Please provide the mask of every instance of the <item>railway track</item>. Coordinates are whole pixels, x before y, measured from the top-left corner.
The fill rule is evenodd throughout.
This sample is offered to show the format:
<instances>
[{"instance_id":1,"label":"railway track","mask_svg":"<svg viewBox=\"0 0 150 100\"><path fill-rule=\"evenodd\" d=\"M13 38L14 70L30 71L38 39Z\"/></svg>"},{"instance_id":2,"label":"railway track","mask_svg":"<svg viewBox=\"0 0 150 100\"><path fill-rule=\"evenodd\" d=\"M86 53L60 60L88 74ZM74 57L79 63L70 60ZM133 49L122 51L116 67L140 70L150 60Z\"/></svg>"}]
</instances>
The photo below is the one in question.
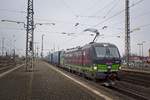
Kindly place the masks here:
<instances>
[{"instance_id":1,"label":"railway track","mask_svg":"<svg viewBox=\"0 0 150 100\"><path fill-rule=\"evenodd\" d=\"M128 90L125 90L121 88L116 87L118 88L114 87L109 88L120 93L127 96L131 97L136 100L147 100L149 99L144 96L133 92L132 92Z\"/></svg>"},{"instance_id":2,"label":"railway track","mask_svg":"<svg viewBox=\"0 0 150 100\"><path fill-rule=\"evenodd\" d=\"M6 64L2 64L4 65L0 66L0 73L2 73L8 70L17 66L18 65L23 64L21 63L8 63Z\"/></svg>"},{"instance_id":3,"label":"railway track","mask_svg":"<svg viewBox=\"0 0 150 100\"><path fill-rule=\"evenodd\" d=\"M116 85L115 85L111 87L107 87L110 89L118 92L122 94L133 98L133 99L140 100L150 100L150 94L149 96L150 90L149 88L141 87L135 84L132 84L125 82L120 81L120 82L117 81Z\"/></svg>"},{"instance_id":4,"label":"railway track","mask_svg":"<svg viewBox=\"0 0 150 100\"><path fill-rule=\"evenodd\" d=\"M150 74L142 73L144 74L133 72L134 73L130 72L121 72L123 73L119 75L121 75L121 81L122 81L134 84L142 86L149 88L150 86Z\"/></svg>"},{"instance_id":5,"label":"railway track","mask_svg":"<svg viewBox=\"0 0 150 100\"><path fill-rule=\"evenodd\" d=\"M115 85L113 86L106 87L108 86L106 86L100 87L104 84L100 81L99 81L96 83L90 80L88 80L92 82L89 82L98 88L98 89L103 90L107 92L112 94L113 91L113 95L116 95L120 97L120 99L118 100L123 100L121 99L126 100L150 100L150 94L149 96L150 90L150 88L147 88L143 86L141 86L134 84L122 81L116 81Z\"/></svg>"},{"instance_id":6,"label":"railway track","mask_svg":"<svg viewBox=\"0 0 150 100\"><path fill-rule=\"evenodd\" d=\"M6 70L10 68L12 66L11 65L4 67L0 68L0 71Z\"/></svg>"},{"instance_id":7,"label":"railway track","mask_svg":"<svg viewBox=\"0 0 150 100\"><path fill-rule=\"evenodd\" d=\"M113 86L107 87L105 86L106 89L105 89L101 87L103 84L101 81L99 81L95 84L93 81L91 83L96 86L96 84L99 85L98 87L97 85L97 88L102 89L105 91L107 91L111 93L112 90L114 92L118 92L113 94L117 95L116 94L120 95L121 98L125 98L128 97L134 100L150 100L150 94L149 96L150 90L150 88L145 87L147 83L143 83L143 85L140 84L140 85L136 83L139 82L137 78L137 81L135 83L126 81L116 81L116 84ZM87 80L91 81L90 79ZM142 83L144 80L141 82ZM133 79L132 81L134 81ZM107 90L108 88L109 90ZM111 91L109 91L110 89Z\"/></svg>"},{"instance_id":8,"label":"railway track","mask_svg":"<svg viewBox=\"0 0 150 100\"><path fill-rule=\"evenodd\" d=\"M150 79L150 74L148 73L143 73L137 72L123 71L118 72L121 74L119 75L126 76L130 76L138 78Z\"/></svg>"},{"instance_id":9,"label":"railway track","mask_svg":"<svg viewBox=\"0 0 150 100\"><path fill-rule=\"evenodd\" d=\"M102 86L102 81L95 82L88 78L79 77L79 74L71 73L67 71L65 71L62 69L58 67L60 70L65 72L66 73L71 75L71 76L75 77L80 80L90 84L91 85L95 87L100 90L104 91L106 94L107 95L111 94L115 96L119 97L119 99L113 98L116 100L150 100L150 96L149 94L150 92L150 88L148 88L143 85L136 84L137 80L135 83L121 80L122 81L116 81L116 84L115 85L110 87Z\"/></svg>"},{"instance_id":10,"label":"railway track","mask_svg":"<svg viewBox=\"0 0 150 100\"><path fill-rule=\"evenodd\" d=\"M134 98L132 99L141 100L150 100L150 79L149 81L150 77L150 74L145 73L131 72L124 72L120 73L122 74L121 80L116 82L116 85L115 85L111 87L108 88L111 89L120 93L128 96Z\"/></svg>"},{"instance_id":11,"label":"railway track","mask_svg":"<svg viewBox=\"0 0 150 100\"><path fill-rule=\"evenodd\" d=\"M149 88L150 86L150 80L138 79L137 79L133 77L131 77L127 78L121 80L129 83L132 83L137 85L142 86Z\"/></svg>"},{"instance_id":12,"label":"railway track","mask_svg":"<svg viewBox=\"0 0 150 100\"><path fill-rule=\"evenodd\" d=\"M0 69L0 73L2 73L10 69L16 67L13 65L7 65L9 66L1 67Z\"/></svg>"}]
</instances>

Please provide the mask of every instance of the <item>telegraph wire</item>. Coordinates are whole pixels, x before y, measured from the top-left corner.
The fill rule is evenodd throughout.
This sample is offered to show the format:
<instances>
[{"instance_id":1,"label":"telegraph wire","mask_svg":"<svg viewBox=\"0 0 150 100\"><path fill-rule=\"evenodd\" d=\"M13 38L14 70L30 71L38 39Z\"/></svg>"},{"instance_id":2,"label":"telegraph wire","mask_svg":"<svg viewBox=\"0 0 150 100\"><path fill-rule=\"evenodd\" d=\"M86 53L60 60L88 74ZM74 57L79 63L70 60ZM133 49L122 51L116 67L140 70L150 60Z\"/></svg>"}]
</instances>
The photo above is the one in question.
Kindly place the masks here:
<instances>
[{"instance_id":1,"label":"telegraph wire","mask_svg":"<svg viewBox=\"0 0 150 100\"><path fill-rule=\"evenodd\" d=\"M96 16L97 14L98 13L102 11L109 6L113 4L111 3L114 3L115 0L112 0L111 2L107 4L102 8L100 9L95 13L89 16L86 16L76 15L76 17L81 17L94 18L99 18L103 16Z\"/></svg>"},{"instance_id":2,"label":"telegraph wire","mask_svg":"<svg viewBox=\"0 0 150 100\"><path fill-rule=\"evenodd\" d=\"M106 18L110 13L116 6L120 1L120 0L117 2L113 4L115 5L112 5L112 6L108 11L103 17L104 18Z\"/></svg>"},{"instance_id":3,"label":"telegraph wire","mask_svg":"<svg viewBox=\"0 0 150 100\"><path fill-rule=\"evenodd\" d=\"M111 16L106 19L95 25L93 26L95 27L111 19L119 15L125 11L125 9L124 9L120 11ZM145 0L140 0L130 6L128 7L131 8L135 6Z\"/></svg>"},{"instance_id":4,"label":"telegraph wire","mask_svg":"<svg viewBox=\"0 0 150 100\"><path fill-rule=\"evenodd\" d=\"M75 16L78 17L88 17L92 18L94 17L98 17L100 16L79 16L82 14L83 15L83 13L88 11L92 9L94 9L98 6L95 6L99 3L100 3L102 2L98 0L96 1L91 0L93 4L91 6L86 9L85 9L82 11L80 12L83 12L78 15ZM95 3L93 3L93 2L94 2Z\"/></svg>"},{"instance_id":5,"label":"telegraph wire","mask_svg":"<svg viewBox=\"0 0 150 100\"><path fill-rule=\"evenodd\" d=\"M137 17L132 17L133 19L134 20L138 18L142 17L146 15L149 15L150 13L150 11L146 12L145 12L136 16Z\"/></svg>"},{"instance_id":6,"label":"telegraph wire","mask_svg":"<svg viewBox=\"0 0 150 100\"><path fill-rule=\"evenodd\" d=\"M25 31L25 29L23 28L19 29L21 28L12 28L8 27L10 28L5 27L4 29L4 27L0 27L0 29L4 30L2 29L7 30L14 30Z\"/></svg>"},{"instance_id":7,"label":"telegraph wire","mask_svg":"<svg viewBox=\"0 0 150 100\"><path fill-rule=\"evenodd\" d=\"M98 15L96 14L102 11L110 5L112 5L112 3L116 0L112 0L110 3L106 4L103 8L100 9L95 13L91 15Z\"/></svg>"},{"instance_id":8,"label":"telegraph wire","mask_svg":"<svg viewBox=\"0 0 150 100\"><path fill-rule=\"evenodd\" d=\"M148 11L143 13L142 13L138 15L135 17L130 18L132 19L132 21L138 20L137 19L146 15L150 14L150 11ZM115 26L119 24L124 22L125 21L120 21L115 24L112 25ZM123 28L118 28L120 27L116 28L118 27L114 28L118 30L125 29ZM108 27L110 28L109 25ZM113 28L115 27L110 27ZM147 24L146 23L146 25L147 25ZM148 25L149 27L149 24Z\"/></svg>"},{"instance_id":9,"label":"telegraph wire","mask_svg":"<svg viewBox=\"0 0 150 100\"><path fill-rule=\"evenodd\" d=\"M72 16L76 15L74 11L72 9L66 2L65 0L58 0L62 3L63 3L64 6L69 10L70 10L70 12L74 15Z\"/></svg>"},{"instance_id":10,"label":"telegraph wire","mask_svg":"<svg viewBox=\"0 0 150 100\"><path fill-rule=\"evenodd\" d=\"M95 25L93 26L95 27L111 19L119 15L125 11L124 9L111 16L106 19Z\"/></svg>"},{"instance_id":11,"label":"telegraph wire","mask_svg":"<svg viewBox=\"0 0 150 100\"><path fill-rule=\"evenodd\" d=\"M138 28L142 28L150 26L150 24L144 24L146 25L142 25L138 26Z\"/></svg>"},{"instance_id":12,"label":"telegraph wire","mask_svg":"<svg viewBox=\"0 0 150 100\"><path fill-rule=\"evenodd\" d=\"M13 10L7 9L0 9L0 11L8 12L15 13L26 13L28 12L22 11Z\"/></svg>"},{"instance_id":13,"label":"telegraph wire","mask_svg":"<svg viewBox=\"0 0 150 100\"><path fill-rule=\"evenodd\" d=\"M132 4L131 5L130 7L129 5L130 8L135 6L135 5L139 4L145 0L140 0Z\"/></svg>"},{"instance_id":14,"label":"telegraph wire","mask_svg":"<svg viewBox=\"0 0 150 100\"><path fill-rule=\"evenodd\" d=\"M46 19L35 17L35 20L38 21L42 21L51 22L55 22L57 25L57 23L66 24L75 24L75 22L65 21L57 20L53 19L55 20L49 20L53 18L47 19Z\"/></svg>"}]
</instances>

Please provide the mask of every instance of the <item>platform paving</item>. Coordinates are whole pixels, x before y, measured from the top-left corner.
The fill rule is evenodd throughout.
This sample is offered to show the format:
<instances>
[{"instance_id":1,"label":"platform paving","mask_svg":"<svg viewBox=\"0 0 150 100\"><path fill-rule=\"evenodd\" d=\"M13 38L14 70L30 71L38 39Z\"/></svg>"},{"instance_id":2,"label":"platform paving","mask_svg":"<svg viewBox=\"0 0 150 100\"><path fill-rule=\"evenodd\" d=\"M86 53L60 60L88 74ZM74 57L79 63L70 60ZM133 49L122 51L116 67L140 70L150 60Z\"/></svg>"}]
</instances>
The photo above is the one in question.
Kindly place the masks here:
<instances>
[{"instance_id":1,"label":"platform paving","mask_svg":"<svg viewBox=\"0 0 150 100\"><path fill-rule=\"evenodd\" d=\"M12 72L1 78L0 79L0 100L94 100L98 99L91 93L85 89L68 79L64 76L52 69L44 62L39 61L39 62L35 64L34 71L32 72L26 72L25 70L25 66L22 67ZM98 100L103 100L103 98L99 98Z\"/></svg>"}]
</instances>

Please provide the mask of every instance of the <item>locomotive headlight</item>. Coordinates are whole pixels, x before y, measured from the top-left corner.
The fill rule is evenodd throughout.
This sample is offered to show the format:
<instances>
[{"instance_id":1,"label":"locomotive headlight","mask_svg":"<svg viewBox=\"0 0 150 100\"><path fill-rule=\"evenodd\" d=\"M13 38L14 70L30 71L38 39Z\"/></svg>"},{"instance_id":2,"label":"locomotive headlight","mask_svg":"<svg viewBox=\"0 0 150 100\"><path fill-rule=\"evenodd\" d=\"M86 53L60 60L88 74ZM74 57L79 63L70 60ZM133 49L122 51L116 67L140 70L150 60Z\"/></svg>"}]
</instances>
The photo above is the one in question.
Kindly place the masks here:
<instances>
[{"instance_id":1,"label":"locomotive headlight","mask_svg":"<svg viewBox=\"0 0 150 100\"><path fill-rule=\"evenodd\" d=\"M121 70L121 66L120 65L119 70Z\"/></svg>"},{"instance_id":2,"label":"locomotive headlight","mask_svg":"<svg viewBox=\"0 0 150 100\"><path fill-rule=\"evenodd\" d=\"M93 69L96 70L97 70L97 66L94 66Z\"/></svg>"},{"instance_id":3,"label":"locomotive headlight","mask_svg":"<svg viewBox=\"0 0 150 100\"><path fill-rule=\"evenodd\" d=\"M108 69L111 69L111 66L108 66Z\"/></svg>"}]
</instances>

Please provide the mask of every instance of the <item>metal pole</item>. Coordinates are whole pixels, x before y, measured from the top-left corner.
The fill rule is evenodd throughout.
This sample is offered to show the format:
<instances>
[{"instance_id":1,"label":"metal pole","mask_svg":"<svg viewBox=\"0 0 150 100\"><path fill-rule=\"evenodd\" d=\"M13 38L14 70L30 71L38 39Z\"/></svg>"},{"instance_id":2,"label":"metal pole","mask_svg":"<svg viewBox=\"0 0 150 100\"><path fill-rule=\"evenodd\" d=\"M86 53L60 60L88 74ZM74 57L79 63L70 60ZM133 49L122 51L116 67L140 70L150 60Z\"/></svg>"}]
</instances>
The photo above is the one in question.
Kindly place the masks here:
<instances>
[{"instance_id":1,"label":"metal pole","mask_svg":"<svg viewBox=\"0 0 150 100\"><path fill-rule=\"evenodd\" d=\"M126 57L127 67L129 67L129 63L130 51L130 21L129 8L129 0L125 0L125 53Z\"/></svg>"},{"instance_id":2,"label":"metal pole","mask_svg":"<svg viewBox=\"0 0 150 100\"><path fill-rule=\"evenodd\" d=\"M14 50L13 57L15 65L16 65L16 58L15 54L16 56L15 45L16 40L15 39L15 35L13 35L14 41L13 40L14 44L13 42L14 48L13 46Z\"/></svg>"},{"instance_id":3,"label":"metal pole","mask_svg":"<svg viewBox=\"0 0 150 100\"><path fill-rule=\"evenodd\" d=\"M39 47L37 45L37 57L39 57Z\"/></svg>"},{"instance_id":4,"label":"metal pole","mask_svg":"<svg viewBox=\"0 0 150 100\"><path fill-rule=\"evenodd\" d=\"M34 21L33 14L34 16L33 5L33 0L28 0L27 15L27 25L26 32L27 30L26 37L26 71L30 71L33 70L33 66L34 52L34 42L33 44L34 40Z\"/></svg>"},{"instance_id":5,"label":"metal pole","mask_svg":"<svg viewBox=\"0 0 150 100\"><path fill-rule=\"evenodd\" d=\"M142 44L142 59L143 57L143 42Z\"/></svg>"},{"instance_id":6,"label":"metal pole","mask_svg":"<svg viewBox=\"0 0 150 100\"><path fill-rule=\"evenodd\" d=\"M139 45L140 51L140 58L142 55L142 49L141 48L142 44Z\"/></svg>"},{"instance_id":7,"label":"metal pole","mask_svg":"<svg viewBox=\"0 0 150 100\"><path fill-rule=\"evenodd\" d=\"M2 41L2 56L4 56L4 44L5 38L3 36Z\"/></svg>"},{"instance_id":8,"label":"metal pole","mask_svg":"<svg viewBox=\"0 0 150 100\"><path fill-rule=\"evenodd\" d=\"M144 50L144 45L145 41L142 41L142 57L144 57L144 53L143 48Z\"/></svg>"},{"instance_id":9,"label":"metal pole","mask_svg":"<svg viewBox=\"0 0 150 100\"><path fill-rule=\"evenodd\" d=\"M38 62L39 54L39 47L37 45L37 63L39 66L39 60Z\"/></svg>"},{"instance_id":10,"label":"metal pole","mask_svg":"<svg viewBox=\"0 0 150 100\"><path fill-rule=\"evenodd\" d=\"M141 66L143 70L144 64L143 53L143 41L141 47L142 45L142 58L141 56L142 62L142 66Z\"/></svg>"},{"instance_id":11,"label":"metal pole","mask_svg":"<svg viewBox=\"0 0 150 100\"><path fill-rule=\"evenodd\" d=\"M140 55L140 45L136 44L139 46L139 57Z\"/></svg>"},{"instance_id":12,"label":"metal pole","mask_svg":"<svg viewBox=\"0 0 150 100\"><path fill-rule=\"evenodd\" d=\"M34 51L35 49L34 54L35 59L33 60L37 61L38 55L37 56L38 49L37 51L38 46L38 42L34 42L34 49L35 47Z\"/></svg>"},{"instance_id":13,"label":"metal pole","mask_svg":"<svg viewBox=\"0 0 150 100\"><path fill-rule=\"evenodd\" d=\"M150 56L150 48L149 50L149 58Z\"/></svg>"},{"instance_id":14,"label":"metal pole","mask_svg":"<svg viewBox=\"0 0 150 100\"><path fill-rule=\"evenodd\" d=\"M41 58L43 58L43 37L46 35L42 34L42 40L41 51Z\"/></svg>"},{"instance_id":15,"label":"metal pole","mask_svg":"<svg viewBox=\"0 0 150 100\"><path fill-rule=\"evenodd\" d=\"M36 57L37 59L36 54L36 42L34 42L34 49L35 47L34 52L34 59L36 63Z\"/></svg>"},{"instance_id":16,"label":"metal pole","mask_svg":"<svg viewBox=\"0 0 150 100\"><path fill-rule=\"evenodd\" d=\"M139 56L143 56L141 54L141 45L143 44L140 43L136 44L139 46Z\"/></svg>"}]
</instances>

